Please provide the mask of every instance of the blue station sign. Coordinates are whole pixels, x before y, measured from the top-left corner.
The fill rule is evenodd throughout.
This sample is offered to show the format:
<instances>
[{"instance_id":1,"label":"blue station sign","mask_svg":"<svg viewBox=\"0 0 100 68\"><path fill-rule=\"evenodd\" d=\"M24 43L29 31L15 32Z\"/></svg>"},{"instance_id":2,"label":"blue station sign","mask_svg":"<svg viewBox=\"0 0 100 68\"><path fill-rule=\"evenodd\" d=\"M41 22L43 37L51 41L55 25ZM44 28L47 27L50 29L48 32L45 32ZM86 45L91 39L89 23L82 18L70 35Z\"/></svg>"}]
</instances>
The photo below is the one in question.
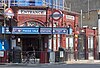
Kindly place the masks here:
<instances>
[{"instance_id":1,"label":"blue station sign","mask_svg":"<svg viewBox=\"0 0 100 68\"><path fill-rule=\"evenodd\" d=\"M8 27L4 27L6 28L2 27L1 29L1 33L4 34L4 33L7 34L12 34L10 33L15 34L53 34L51 33L56 34L67 34L67 32L68 32L66 28L60 27L53 27L55 28L49 27L14 27L12 28L12 32L10 32Z\"/></svg>"},{"instance_id":2,"label":"blue station sign","mask_svg":"<svg viewBox=\"0 0 100 68\"><path fill-rule=\"evenodd\" d=\"M13 34L39 34L39 28L32 28L20 27L14 27L12 33Z\"/></svg>"}]
</instances>

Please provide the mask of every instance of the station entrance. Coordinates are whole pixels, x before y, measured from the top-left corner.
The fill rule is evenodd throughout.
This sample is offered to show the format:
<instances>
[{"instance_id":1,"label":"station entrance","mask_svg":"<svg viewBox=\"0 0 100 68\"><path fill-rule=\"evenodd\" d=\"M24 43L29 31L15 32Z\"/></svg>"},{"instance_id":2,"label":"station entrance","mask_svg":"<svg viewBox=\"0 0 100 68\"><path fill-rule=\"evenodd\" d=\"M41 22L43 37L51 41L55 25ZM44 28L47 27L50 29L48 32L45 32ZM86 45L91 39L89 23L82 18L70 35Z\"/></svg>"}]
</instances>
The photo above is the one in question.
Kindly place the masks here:
<instances>
[{"instance_id":1,"label":"station entrance","mask_svg":"<svg viewBox=\"0 0 100 68\"><path fill-rule=\"evenodd\" d=\"M36 62L40 63L41 62L45 62L46 59L45 58L46 53L45 48L45 43L46 43L48 42L45 42L46 36L47 35L43 36L45 35L24 35L20 36L20 42L21 40L20 45L22 49L22 57L23 61L25 59L33 59L34 60L35 58ZM40 60L43 59L45 60Z\"/></svg>"}]
</instances>

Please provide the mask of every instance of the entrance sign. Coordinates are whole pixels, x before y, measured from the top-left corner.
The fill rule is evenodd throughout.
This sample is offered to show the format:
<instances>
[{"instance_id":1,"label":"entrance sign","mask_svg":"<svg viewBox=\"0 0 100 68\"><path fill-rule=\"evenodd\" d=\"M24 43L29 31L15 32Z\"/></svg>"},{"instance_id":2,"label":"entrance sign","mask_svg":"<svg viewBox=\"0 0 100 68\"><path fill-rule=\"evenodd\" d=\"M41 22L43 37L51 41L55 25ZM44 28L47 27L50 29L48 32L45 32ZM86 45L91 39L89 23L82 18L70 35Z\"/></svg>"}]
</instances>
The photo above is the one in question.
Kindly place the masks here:
<instances>
[{"instance_id":1,"label":"entrance sign","mask_svg":"<svg viewBox=\"0 0 100 68\"><path fill-rule=\"evenodd\" d=\"M41 15L46 15L46 10L32 10L26 9L28 10L20 9L18 12L18 14L28 14Z\"/></svg>"}]
</instances>

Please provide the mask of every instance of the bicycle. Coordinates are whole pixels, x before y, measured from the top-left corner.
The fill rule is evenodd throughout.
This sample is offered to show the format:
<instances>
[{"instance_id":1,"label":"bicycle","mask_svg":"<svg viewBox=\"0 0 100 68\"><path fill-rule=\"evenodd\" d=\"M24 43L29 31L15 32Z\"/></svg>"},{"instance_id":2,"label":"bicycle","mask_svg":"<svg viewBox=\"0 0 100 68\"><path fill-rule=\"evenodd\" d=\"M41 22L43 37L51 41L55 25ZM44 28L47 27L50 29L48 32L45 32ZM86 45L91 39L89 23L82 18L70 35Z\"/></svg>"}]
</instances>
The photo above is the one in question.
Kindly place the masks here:
<instances>
[{"instance_id":1,"label":"bicycle","mask_svg":"<svg viewBox=\"0 0 100 68\"><path fill-rule=\"evenodd\" d=\"M30 64L36 63L36 59L35 61L36 57L35 59L35 53L28 52L27 51L26 56L23 61L23 63L32 63ZM32 61L33 59L34 61L35 62Z\"/></svg>"}]
</instances>

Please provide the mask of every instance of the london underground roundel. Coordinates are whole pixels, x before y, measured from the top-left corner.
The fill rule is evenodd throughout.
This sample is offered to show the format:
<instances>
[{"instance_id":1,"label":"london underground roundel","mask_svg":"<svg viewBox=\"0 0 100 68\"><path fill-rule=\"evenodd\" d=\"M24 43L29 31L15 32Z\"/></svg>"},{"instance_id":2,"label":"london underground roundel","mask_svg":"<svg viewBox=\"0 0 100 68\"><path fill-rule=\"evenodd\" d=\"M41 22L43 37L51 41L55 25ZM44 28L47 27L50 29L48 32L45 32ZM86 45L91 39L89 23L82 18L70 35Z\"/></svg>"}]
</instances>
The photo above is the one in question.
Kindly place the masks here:
<instances>
[{"instance_id":1,"label":"london underground roundel","mask_svg":"<svg viewBox=\"0 0 100 68\"><path fill-rule=\"evenodd\" d=\"M52 15L54 21L55 20L56 21L60 19L63 15L61 11L57 10L55 10Z\"/></svg>"}]
</instances>

